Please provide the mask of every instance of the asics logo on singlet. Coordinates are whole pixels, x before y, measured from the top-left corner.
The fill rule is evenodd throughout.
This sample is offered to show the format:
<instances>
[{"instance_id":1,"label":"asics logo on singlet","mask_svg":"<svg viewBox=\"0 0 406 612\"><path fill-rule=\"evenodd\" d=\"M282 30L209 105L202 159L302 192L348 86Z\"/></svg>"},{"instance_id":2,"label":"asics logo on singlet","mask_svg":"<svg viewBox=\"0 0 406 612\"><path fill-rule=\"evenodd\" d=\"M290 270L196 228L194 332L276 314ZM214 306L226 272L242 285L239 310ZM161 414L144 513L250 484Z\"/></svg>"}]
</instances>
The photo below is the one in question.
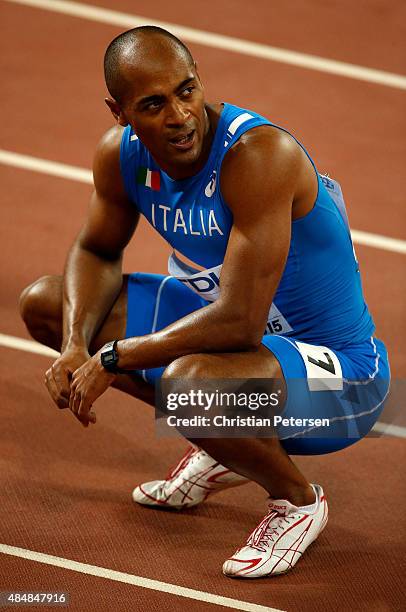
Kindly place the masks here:
<instances>
[{"instance_id":1,"label":"asics logo on singlet","mask_svg":"<svg viewBox=\"0 0 406 612\"><path fill-rule=\"evenodd\" d=\"M205 193L206 197L210 198L214 194L216 187L216 171L213 171L210 177L210 180L208 184L205 189Z\"/></svg>"}]
</instances>

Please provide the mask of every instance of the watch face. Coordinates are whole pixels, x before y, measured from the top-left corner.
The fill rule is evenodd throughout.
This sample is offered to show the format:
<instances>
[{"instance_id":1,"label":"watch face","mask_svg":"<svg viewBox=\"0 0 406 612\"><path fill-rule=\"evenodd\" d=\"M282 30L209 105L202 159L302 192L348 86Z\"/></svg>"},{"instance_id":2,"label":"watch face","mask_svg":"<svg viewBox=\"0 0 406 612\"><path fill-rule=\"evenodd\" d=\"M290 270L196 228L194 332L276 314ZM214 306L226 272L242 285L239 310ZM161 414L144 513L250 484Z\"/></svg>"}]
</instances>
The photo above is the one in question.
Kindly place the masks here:
<instances>
[{"instance_id":1,"label":"watch face","mask_svg":"<svg viewBox=\"0 0 406 612\"><path fill-rule=\"evenodd\" d=\"M119 358L117 353L115 349L114 342L113 342L106 345L105 346L101 353L101 362L104 367L109 370L114 371Z\"/></svg>"}]
</instances>

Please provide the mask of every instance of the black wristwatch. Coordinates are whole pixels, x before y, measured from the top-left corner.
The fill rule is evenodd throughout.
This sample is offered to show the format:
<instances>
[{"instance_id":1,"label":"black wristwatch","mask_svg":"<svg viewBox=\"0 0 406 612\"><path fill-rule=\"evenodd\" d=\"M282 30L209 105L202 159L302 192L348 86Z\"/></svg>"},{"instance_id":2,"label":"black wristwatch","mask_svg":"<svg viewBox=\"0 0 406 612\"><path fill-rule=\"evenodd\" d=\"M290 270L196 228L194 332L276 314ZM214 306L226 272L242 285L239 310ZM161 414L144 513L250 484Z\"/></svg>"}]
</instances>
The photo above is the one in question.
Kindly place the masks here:
<instances>
[{"instance_id":1,"label":"black wristwatch","mask_svg":"<svg viewBox=\"0 0 406 612\"><path fill-rule=\"evenodd\" d=\"M117 350L117 344L118 340L114 340L104 345L101 351L100 355L101 359L101 363L105 369L112 373L119 373L123 371L118 368L117 364L119 360L119 356Z\"/></svg>"}]
</instances>

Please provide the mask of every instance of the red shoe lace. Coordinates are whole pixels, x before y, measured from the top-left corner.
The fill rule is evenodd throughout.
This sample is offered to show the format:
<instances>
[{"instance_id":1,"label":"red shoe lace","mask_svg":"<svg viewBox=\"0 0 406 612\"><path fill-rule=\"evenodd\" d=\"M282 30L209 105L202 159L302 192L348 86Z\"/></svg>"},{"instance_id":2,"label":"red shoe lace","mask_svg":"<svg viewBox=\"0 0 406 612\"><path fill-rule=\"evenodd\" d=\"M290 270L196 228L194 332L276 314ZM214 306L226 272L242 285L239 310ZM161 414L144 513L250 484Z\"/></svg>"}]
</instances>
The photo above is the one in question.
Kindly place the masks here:
<instances>
[{"instance_id":1,"label":"red shoe lace","mask_svg":"<svg viewBox=\"0 0 406 612\"><path fill-rule=\"evenodd\" d=\"M199 449L197 449L192 446L190 446L177 464L170 469L165 479L166 480L170 480L176 477L180 471L184 469L187 466L193 455L199 452Z\"/></svg>"},{"instance_id":2,"label":"red shoe lace","mask_svg":"<svg viewBox=\"0 0 406 612\"><path fill-rule=\"evenodd\" d=\"M265 547L269 546L269 542L274 542L274 537L279 535L278 529L281 527L282 522L285 522L289 524L289 518L293 518L281 514L275 511L272 511L267 515L264 518L249 536L246 545L256 549L265 553ZM275 526L271 526L271 522L277 518L277 522Z\"/></svg>"}]
</instances>

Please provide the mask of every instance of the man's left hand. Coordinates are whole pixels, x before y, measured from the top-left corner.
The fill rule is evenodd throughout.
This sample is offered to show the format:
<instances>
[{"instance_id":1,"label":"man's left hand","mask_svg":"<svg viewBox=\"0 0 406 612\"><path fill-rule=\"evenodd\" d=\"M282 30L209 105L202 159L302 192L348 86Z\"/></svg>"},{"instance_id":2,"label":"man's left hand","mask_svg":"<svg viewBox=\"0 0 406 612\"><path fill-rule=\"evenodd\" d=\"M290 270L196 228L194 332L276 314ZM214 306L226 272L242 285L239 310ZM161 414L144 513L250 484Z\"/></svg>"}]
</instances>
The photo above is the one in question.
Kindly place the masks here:
<instances>
[{"instance_id":1,"label":"man's left hand","mask_svg":"<svg viewBox=\"0 0 406 612\"><path fill-rule=\"evenodd\" d=\"M116 378L115 374L108 371L102 366L99 351L93 357L89 359L79 368L73 373L69 403L69 408L86 428L91 423L96 423L96 416L95 412L91 410L93 404L99 396L100 397Z\"/></svg>"}]
</instances>

